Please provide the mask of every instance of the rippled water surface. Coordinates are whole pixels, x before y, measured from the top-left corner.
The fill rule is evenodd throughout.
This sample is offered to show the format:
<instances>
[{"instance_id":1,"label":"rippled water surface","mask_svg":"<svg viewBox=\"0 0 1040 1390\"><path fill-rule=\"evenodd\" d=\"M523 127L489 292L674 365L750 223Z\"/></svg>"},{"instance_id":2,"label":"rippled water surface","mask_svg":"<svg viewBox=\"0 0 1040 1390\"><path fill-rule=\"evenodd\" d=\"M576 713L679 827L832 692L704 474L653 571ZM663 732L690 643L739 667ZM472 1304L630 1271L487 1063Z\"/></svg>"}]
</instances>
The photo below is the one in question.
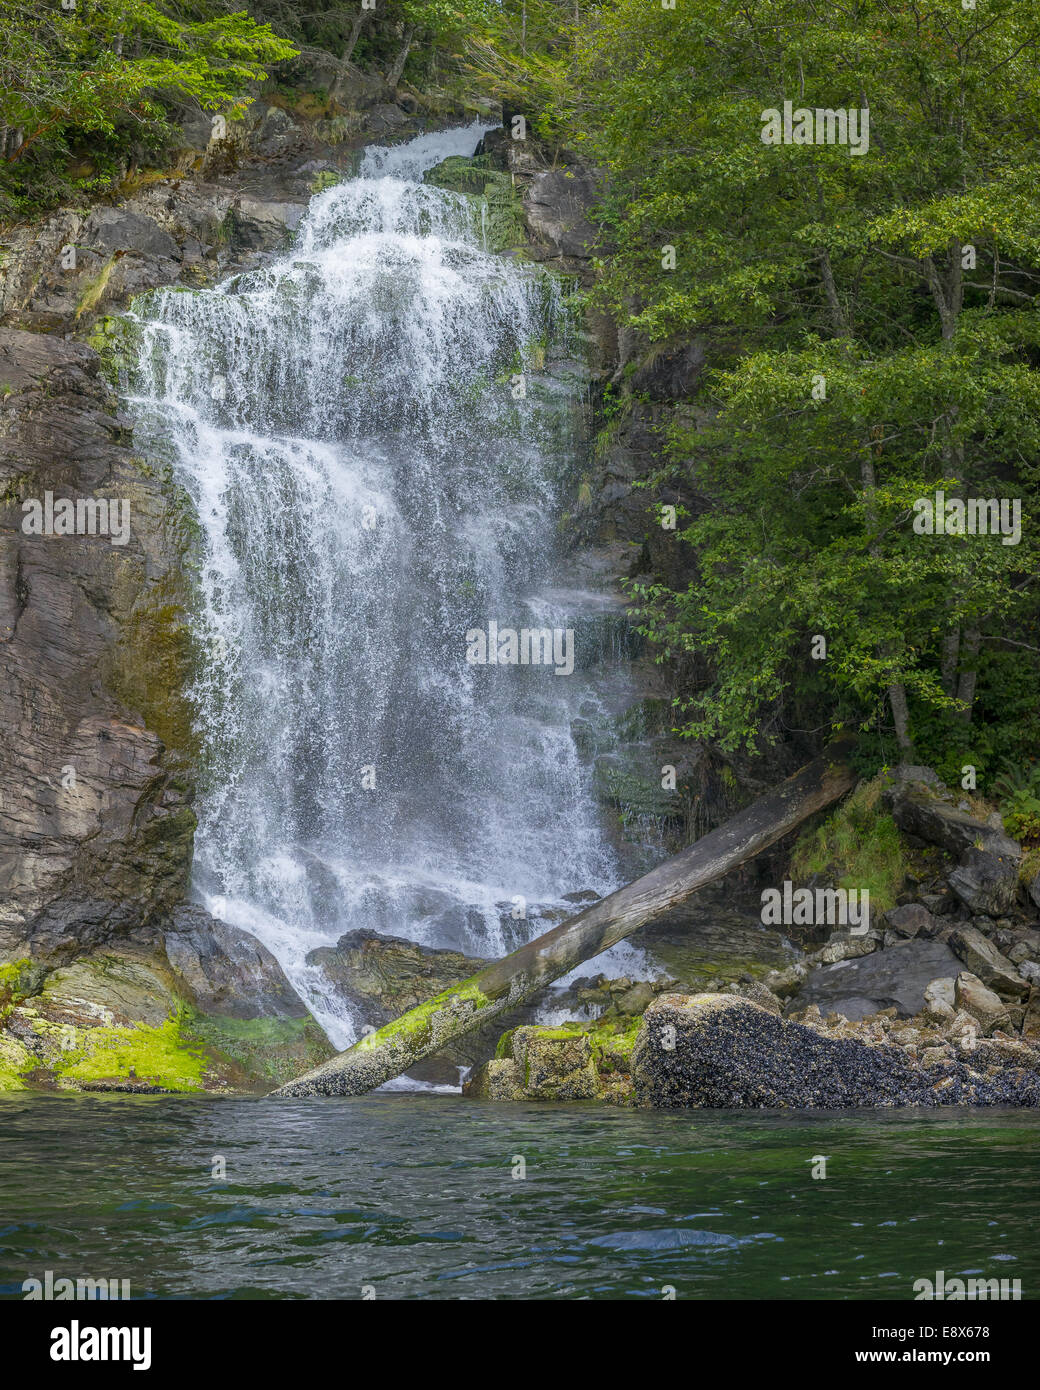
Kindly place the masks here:
<instances>
[{"instance_id":1,"label":"rippled water surface","mask_svg":"<svg viewBox=\"0 0 1040 1390\"><path fill-rule=\"evenodd\" d=\"M20 1297L22 1279L43 1274L129 1279L132 1297L361 1298L366 1285L381 1299L659 1298L669 1284L680 1298L911 1298L913 1280L945 1273L1021 1279L1024 1300L1040 1289L1039 1117L1021 1113L857 1113L844 1116L637 1113L579 1106L487 1105L450 1096L396 1093L342 1101L205 1100L140 1097L0 1097L0 1297ZM826 1180L811 1178L815 1155L828 1156ZM225 1159L227 1178L212 1178L216 1157Z\"/></svg>"}]
</instances>

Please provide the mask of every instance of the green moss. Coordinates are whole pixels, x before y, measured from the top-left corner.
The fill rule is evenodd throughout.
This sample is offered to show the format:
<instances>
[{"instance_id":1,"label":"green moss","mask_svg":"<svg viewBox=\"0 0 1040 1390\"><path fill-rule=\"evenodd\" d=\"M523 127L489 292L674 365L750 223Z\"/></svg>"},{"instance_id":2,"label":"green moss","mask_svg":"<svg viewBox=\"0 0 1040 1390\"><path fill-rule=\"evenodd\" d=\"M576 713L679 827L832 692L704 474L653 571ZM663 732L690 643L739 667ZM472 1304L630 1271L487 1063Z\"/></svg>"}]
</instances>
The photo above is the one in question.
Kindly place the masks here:
<instances>
[{"instance_id":1,"label":"green moss","mask_svg":"<svg viewBox=\"0 0 1040 1390\"><path fill-rule=\"evenodd\" d=\"M56 1060L54 1069L58 1077L72 1081L124 1080L134 1078L174 1091L189 1092L201 1090L207 1060L201 1048L190 1043L182 1033L183 1016L177 1013L158 1026L134 1025L79 1030L76 1046L63 1052Z\"/></svg>"},{"instance_id":2,"label":"green moss","mask_svg":"<svg viewBox=\"0 0 1040 1390\"><path fill-rule=\"evenodd\" d=\"M228 1063L243 1070L248 1081L282 1083L326 1060L336 1052L312 1017L240 1019L224 1016L206 1016L186 1007L182 1016L182 1035L201 1044L215 1054L215 1061L226 1069Z\"/></svg>"},{"instance_id":3,"label":"green moss","mask_svg":"<svg viewBox=\"0 0 1040 1390\"><path fill-rule=\"evenodd\" d=\"M433 1020L442 1010L449 1011L454 1002L473 1004L478 1012L493 1003L474 983L472 978L442 992L371 1034L366 1035L355 1046L356 1051L367 1051L392 1043L405 1044L420 1049L433 1041Z\"/></svg>"},{"instance_id":4,"label":"green moss","mask_svg":"<svg viewBox=\"0 0 1040 1390\"><path fill-rule=\"evenodd\" d=\"M823 824L803 832L795 846L790 863L791 878L798 880L821 876L846 889L869 890L872 910L878 914L893 906L903 885L907 866L907 852L898 828L891 816L881 810L879 803L883 780L879 777L860 785Z\"/></svg>"},{"instance_id":5,"label":"green moss","mask_svg":"<svg viewBox=\"0 0 1040 1390\"><path fill-rule=\"evenodd\" d=\"M120 316L105 316L97 320L87 337L87 343L101 358L102 374L114 386L118 386L121 375L132 367L136 359L139 331L133 320Z\"/></svg>"},{"instance_id":6,"label":"green moss","mask_svg":"<svg viewBox=\"0 0 1040 1390\"><path fill-rule=\"evenodd\" d=\"M43 979L47 972L45 968L35 964L27 957L19 960L0 966L0 1020L6 1017L12 1008L25 999L32 997L38 993Z\"/></svg>"},{"instance_id":7,"label":"green moss","mask_svg":"<svg viewBox=\"0 0 1040 1390\"><path fill-rule=\"evenodd\" d=\"M88 281L77 305L74 316L77 321L85 314L92 313L100 301L107 286L116 258L114 253L105 263L97 274Z\"/></svg>"},{"instance_id":8,"label":"green moss","mask_svg":"<svg viewBox=\"0 0 1040 1390\"><path fill-rule=\"evenodd\" d=\"M185 694L190 685L195 662L182 574L172 570L142 590L121 628L119 643L108 673L107 686L122 702L140 713L166 746L195 762L199 753L192 708Z\"/></svg>"},{"instance_id":9,"label":"green moss","mask_svg":"<svg viewBox=\"0 0 1040 1390\"><path fill-rule=\"evenodd\" d=\"M28 1089L22 1075L32 1069L34 1061L28 1050L21 1044L15 1040L0 1034L0 1092L21 1091Z\"/></svg>"}]
</instances>

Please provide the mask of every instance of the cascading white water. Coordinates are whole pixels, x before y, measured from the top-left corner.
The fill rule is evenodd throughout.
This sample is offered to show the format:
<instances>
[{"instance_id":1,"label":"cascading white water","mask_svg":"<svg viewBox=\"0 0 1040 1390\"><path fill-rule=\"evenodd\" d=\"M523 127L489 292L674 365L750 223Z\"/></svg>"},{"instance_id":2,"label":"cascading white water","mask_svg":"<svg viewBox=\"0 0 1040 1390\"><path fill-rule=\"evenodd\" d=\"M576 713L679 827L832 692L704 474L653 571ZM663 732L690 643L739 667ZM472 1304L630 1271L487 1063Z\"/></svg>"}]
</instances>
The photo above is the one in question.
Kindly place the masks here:
<instances>
[{"instance_id":1,"label":"cascading white water","mask_svg":"<svg viewBox=\"0 0 1040 1390\"><path fill-rule=\"evenodd\" d=\"M552 667L467 665L465 632L488 624L577 626L544 595L554 574L560 479L573 445L548 392L516 400L510 383L565 330L558 290L550 276L486 253L466 199L419 182L423 172L451 154L471 154L482 131L470 126L367 153L358 177L315 196L290 254L269 267L234 278L210 292L157 292L143 318L136 405L143 424L173 443L176 473L193 500L203 535L199 577L201 661L193 695L207 757L196 845L195 889L211 912L256 934L270 947L338 1046L353 1040L354 1022L304 957L357 926L482 955L497 955L544 928L535 911L578 889L610 890L618 875L570 732L583 677L557 677ZM526 918L513 918L517 898L529 904Z\"/></svg>"}]
</instances>

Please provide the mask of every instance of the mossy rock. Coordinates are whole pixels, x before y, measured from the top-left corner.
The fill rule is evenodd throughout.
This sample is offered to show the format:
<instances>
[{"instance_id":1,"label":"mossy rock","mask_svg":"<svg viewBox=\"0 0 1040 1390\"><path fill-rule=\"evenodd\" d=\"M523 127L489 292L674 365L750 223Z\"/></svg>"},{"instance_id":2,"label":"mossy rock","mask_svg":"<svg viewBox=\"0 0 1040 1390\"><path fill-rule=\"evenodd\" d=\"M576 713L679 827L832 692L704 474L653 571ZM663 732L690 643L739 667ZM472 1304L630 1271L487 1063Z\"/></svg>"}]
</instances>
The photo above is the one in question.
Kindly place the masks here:
<instances>
[{"instance_id":1,"label":"mossy rock","mask_svg":"<svg viewBox=\"0 0 1040 1390\"><path fill-rule=\"evenodd\" d=\"M507 177L494 170L488 155L476 156L450 156L426 172L422 178L425 183L445 190L463 194L483 194L486 185L496 177Z\"/></svg>"},{"instance_id":2,"label":"mossy rock","mask_svg":"<svg viewBox=\"0 0 1040 1390\"><path fill-rule=\"evenodd\" d=\"M0 968L0 1090L35 1088L57 1090L152 1090L189 1093L264 1092L333 1056L335 1050L311 1015L244 1019L203 1013L182 994L183 985L163 955L130 949L95 953L55 969L22 960Z\"/></svg>"}]
</instances>

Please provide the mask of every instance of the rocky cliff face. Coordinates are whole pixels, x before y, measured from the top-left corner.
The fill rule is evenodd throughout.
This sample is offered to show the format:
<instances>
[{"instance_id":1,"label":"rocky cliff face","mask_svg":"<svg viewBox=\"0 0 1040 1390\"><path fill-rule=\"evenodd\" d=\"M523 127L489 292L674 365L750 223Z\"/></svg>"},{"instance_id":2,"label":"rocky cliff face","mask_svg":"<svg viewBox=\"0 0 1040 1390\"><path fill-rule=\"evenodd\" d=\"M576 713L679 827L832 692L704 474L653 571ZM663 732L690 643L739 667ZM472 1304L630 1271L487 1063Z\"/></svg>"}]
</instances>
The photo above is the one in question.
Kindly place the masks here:
<instances>
[{"instance_id":1,"label":"rocky cliff face","mask_svg":"<svg viewBox=\"0 0 1040 1390\"><path fill-rule=\"evenodd\" d=\"M84 344L7 328L0 330L0 637L4 654L0 702L5 737L0 757L0 955L58 954L132 929L181 898L189 871L193 823L189 789L175 757L187 726L181 693L185 654L179 546L181 523L157 475L134 454L129 426L100 373L98 356ZM47 498L115 502L128 523L125 544L111 534L31 534L33 502L46 514Z\"/></svg>"}]
</instances>

